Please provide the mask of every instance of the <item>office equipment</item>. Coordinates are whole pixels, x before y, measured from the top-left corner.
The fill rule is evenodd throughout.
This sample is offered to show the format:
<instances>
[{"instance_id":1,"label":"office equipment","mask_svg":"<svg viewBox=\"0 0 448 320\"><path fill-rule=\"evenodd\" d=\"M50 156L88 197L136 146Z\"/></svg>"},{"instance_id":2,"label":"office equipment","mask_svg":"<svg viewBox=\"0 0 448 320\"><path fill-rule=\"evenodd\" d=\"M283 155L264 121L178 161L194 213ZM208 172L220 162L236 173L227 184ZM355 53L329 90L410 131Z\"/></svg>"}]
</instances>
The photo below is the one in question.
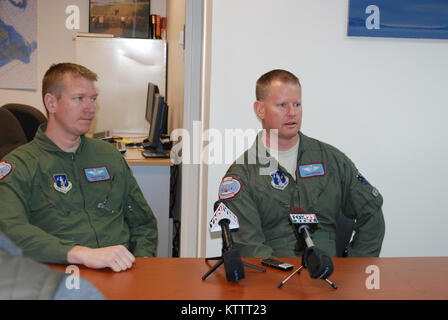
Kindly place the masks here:
<instances>
[{"instance_id":1,"label":"office equipment","mask_svg":"<svg viewBox=\"0 0 448 320\"><path fill-rule=\"evenodd\" d=\"M293 265L274 259L270 258L266 258L261 261L262 264L267 266L281 270L286 271L292 270L293 266Z\"/></svg>"},{"instance_id":2,"label":"office equipment","mask_svg":"<svg viewBox=\"0 0 448 320\"><path fill-rule=\"evenodd\" d=\"M154 107L155 101L155 94L159 94L159 90L158 86L151 82L148 82L147 91L146 108L145 115L145 119L151 124Z\"/></svg>"},{"instance_id":3,"label":"office equipment","mask_svg":"<svg viewBox=\"0 0 448 320\"><path fill-rule=\"evenodd\" d=\"M164 118L165 120L168 109L163 97L159 94L155 94L154 103L154 109L152 113L151 122L149 131L148 142L143 144L146 150L142 150L142 155L147 158L169 158L169 151L165 151L161 139Z\"/></svg>"},{"instance_id":4,"label":"office equipment","mask_svg":"<svg viewBox=\"0 0 448 320\"><path fill-rule=\"evenodd\" d=\"M113 143L115 147L118 151L123 154L126 153L126 144L122 141L114 141Z\"/></svg>"},{"instance_id":5,"label":"office equipment","mask_svg":"<svg viewBox=\"0 0 448 320\"><path fill-rule=\"evenodd\" d=\"M113 139L112 134L110 130L107 130L103 131L97 132L93 134L93 138L98 139L105 140L109 140Z\"/></svg>"}]
</instances>

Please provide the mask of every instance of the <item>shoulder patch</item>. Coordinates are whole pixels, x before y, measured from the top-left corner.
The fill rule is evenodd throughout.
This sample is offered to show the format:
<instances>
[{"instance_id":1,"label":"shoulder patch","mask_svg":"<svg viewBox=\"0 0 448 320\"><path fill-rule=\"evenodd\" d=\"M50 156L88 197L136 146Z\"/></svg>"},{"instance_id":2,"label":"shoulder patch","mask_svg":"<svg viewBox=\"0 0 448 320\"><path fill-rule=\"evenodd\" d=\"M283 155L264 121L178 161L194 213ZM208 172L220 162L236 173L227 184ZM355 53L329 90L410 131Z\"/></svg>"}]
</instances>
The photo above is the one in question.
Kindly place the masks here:
<instances>
[{"instance_id":1,"label":"shoulder patch","mask_svg":"<svg viewBox=\"0 0 448 320\"><path fill-rule=\"evenodd\" d=\"M365 185L369 185L368 181L367 181L361 173L358 173L357 175L357 179Z\"/></svg>"},{"instance_id":2,"label":"shoulder patch","mask_svg":"<svg viewBox=\"0 0 448 320\"><path fill-rule=\"evenodd\" d=\"M13 167L9 162L3 161L1 162L0 163L0 180L2 180L12 171Z\"/></svg>"},{"instance_id":3,"label":"shoulder patch","mask_svg":"<svg viewBox=\"0 0 448 320\"><path fill-rule=\"evenodd\" d=\"M231 176L227 176L223 178L221 183L219 187L219 191L218 195L220 200L229 199L234 197L238 194L241 189L241 185L240 181L235 178Z\"/></svg>"}]
</instances>

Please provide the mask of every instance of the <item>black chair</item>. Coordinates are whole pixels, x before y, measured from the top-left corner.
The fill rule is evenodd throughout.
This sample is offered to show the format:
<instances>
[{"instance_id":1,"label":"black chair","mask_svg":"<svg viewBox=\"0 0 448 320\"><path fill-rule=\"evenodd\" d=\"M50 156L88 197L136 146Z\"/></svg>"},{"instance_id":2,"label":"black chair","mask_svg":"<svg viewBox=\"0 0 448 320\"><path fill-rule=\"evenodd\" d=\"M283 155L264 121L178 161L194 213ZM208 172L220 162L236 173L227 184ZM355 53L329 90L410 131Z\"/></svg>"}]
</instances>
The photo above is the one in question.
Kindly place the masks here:
<instances>
[{"instance_id":1,"label":"black chair","mask_svg":"<svg viewBox=\"0 0 448 320\"><path fill-rule=\"evenodd\" d=\"M15 116L11 112L4 108L0 108L0 160L7 154L19 146L28 142L24 131L20 123Z\"/></svg>"},{"instance_id":2,"label":"black chair","mask_svg":"<svg viewBox=\"0 0 448 320\"><path fill-rule=\"evenodd\" d=\"M33 139L38 128L41 123L47 122L47 119L43 113L39 110L31 106L23 104L11 103L3 106L2 108L4 108L11 112L17 119L20 123L22 128L23 129L28 142Z\"/></svg>"},{"instance_id":3,"label":"black chair","mask_svg":"<svg viewBox=\"0 0 448 320\"><path fill-rule=\"evenodd\" d=\"M351 219L347 217L340 211L338 218L336 230L336 257L347 257L347 248L352 238L353 232L353 228L355 220Z\"/></svg>"}]
</instances>

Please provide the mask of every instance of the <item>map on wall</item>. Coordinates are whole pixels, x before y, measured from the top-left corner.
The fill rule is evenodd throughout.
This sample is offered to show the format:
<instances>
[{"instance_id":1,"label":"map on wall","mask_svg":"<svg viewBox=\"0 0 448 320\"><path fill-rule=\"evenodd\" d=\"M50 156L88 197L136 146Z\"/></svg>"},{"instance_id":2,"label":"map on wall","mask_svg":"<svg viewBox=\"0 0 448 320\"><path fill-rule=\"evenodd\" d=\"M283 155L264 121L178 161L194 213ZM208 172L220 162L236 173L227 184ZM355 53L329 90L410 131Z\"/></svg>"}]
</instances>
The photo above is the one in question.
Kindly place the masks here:
<instances>
[{"instance_id":1,"label":"map on wall","mask_svg":"<svg viewBox=\"0 0 448 320\"><path fill-rule=\"evenodd\" d=\"M37 83L37 0L0 0L0 88L7 89L20 89L31 90L36 89Z\"/></svg>"}]
</instances>

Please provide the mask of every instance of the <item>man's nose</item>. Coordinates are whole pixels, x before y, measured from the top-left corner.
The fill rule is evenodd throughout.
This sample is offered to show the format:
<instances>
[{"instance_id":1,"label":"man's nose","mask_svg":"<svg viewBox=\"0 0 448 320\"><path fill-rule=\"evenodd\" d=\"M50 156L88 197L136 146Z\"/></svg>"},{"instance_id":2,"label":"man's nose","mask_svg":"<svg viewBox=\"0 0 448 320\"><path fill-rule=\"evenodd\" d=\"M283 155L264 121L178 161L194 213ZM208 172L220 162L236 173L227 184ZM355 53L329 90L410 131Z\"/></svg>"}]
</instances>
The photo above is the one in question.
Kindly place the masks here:
<instances>
[{"instance_id":1,"label":"man's nose","mask_svg":"<svg viewBox=\"0 0 448 320\"><path fill-rule=\"evenodd\" d=\"M96 101L90 99L86 99L84 102L84 110L87 112L91 113L96 111Z\"/></svg>"},{"instance_id":2,"label":"man's nose","mask_svg":"<svg viewBox=\"0 0 448 320\"><path fill-rule=\"evenodd\" d=\"M289 105L288 103L287 110L287 114L292 116L293 115L297 114L296 113L296 109L294 104L290 103Z\"/></svg>"}]
</instances>

